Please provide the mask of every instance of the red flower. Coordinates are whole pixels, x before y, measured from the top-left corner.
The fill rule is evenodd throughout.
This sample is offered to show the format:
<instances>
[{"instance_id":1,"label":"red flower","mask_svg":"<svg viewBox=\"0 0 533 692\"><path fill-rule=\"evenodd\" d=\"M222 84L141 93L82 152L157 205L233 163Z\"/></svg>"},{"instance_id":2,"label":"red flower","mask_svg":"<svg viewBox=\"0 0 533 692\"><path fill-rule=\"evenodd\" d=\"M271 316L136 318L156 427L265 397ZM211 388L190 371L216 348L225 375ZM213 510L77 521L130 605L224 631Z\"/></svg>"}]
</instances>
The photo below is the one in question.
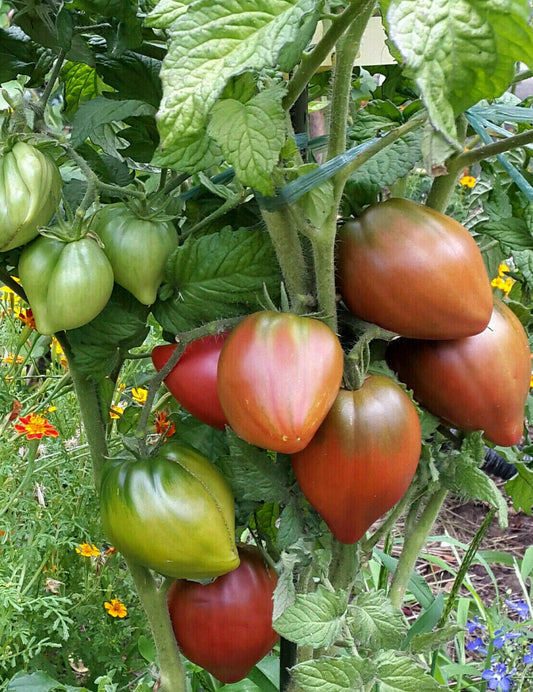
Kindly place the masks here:
<instances>
[{"instance_id":1,"label":"red flower","mask_svg":"<svg viewBox=\"0 0 533 692\"><path fill-rule=\"evenodd\" d=\"M41 439L45 436L50 437L57 437L59 433L56 428L52 425L43 417L33 412L24 417L19 417L19 422L14 427L17 433L26 435L27 439Z\"/></svg>"}]
</instances>

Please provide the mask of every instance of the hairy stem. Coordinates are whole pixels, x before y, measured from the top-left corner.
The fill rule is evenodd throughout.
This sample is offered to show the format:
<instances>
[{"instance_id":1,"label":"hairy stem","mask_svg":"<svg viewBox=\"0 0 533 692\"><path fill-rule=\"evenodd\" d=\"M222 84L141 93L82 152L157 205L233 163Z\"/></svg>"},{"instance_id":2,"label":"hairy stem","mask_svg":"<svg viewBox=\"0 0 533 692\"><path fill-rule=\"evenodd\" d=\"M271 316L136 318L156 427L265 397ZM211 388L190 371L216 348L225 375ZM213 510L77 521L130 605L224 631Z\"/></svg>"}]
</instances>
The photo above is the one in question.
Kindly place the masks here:
<instances>
[{"instance_id":1,"label":"hairy stem","mask_svg":"<svg viewBox=\"0 0 533 692\"><path fill-rule=\"evenodd\" d=\"M439 488L429 499L425 508L419 520L410 535L406 537L400 557L390 585L389 596L394 606L400 609L407 589L408 583L420 552L435 521L447 495L447 489Z\"/></svg>"},{"instance_id":2,"label":"hairy stem","mask_svg":"<svg viewBox=\"0 0 533 692\"><path fill-rule=\"evenodd\" d=\"M349 9L357 11L345 34L340 39L336 47L336 58L333 78L330 111L329 142L327 156L328 161L346 150L346 127L349 109L353 65L358 52L363 32L372 14L375 4L375 0L361 0L352 4Z\"/></svg>"},{"instance_id":3,"label":"hairy stem","mask_svg":"<svg viewBox=\"0 0 533 692\"><path fill-rule=\"evenodd\" d=\"M270 235L281 270L291 305L291 306L301 305L301 297L307 293L308 285L307 269L300 239L296 228L287 209L272 212L261 210L262 216Z\"/></svg>"},{"instance_id":4,"label":"hairy stem","mask_svg":"<svg viewBox=\"0 0 533 692\"><path fill-rule=\"evenodd\" d=\"M142 606L146 613L156 648L159 667L159 679L160 683L159 692L186 692L186 679L185 670L174 635L166 601L166 597L169 583L165 582L159 587L148 569L134 563L127 561L128 567L133 579Z\"/></svg>"},{"instance_id":5,"label":"hairy stem","mask_svg":"<svg viewBox=\"0 0 533 692\"><path fill-rule=\"evenodd\" d=\"M90 451L95 486L98 493L104 463L108 453L108 449L105 430L105 424L103 419L97 387L97 383L80 372L74 360L72 351L65 332L55 334L66 356L72 381L79 405L83 424Z\"/></svg>"},{"instance_id":6,"label":"hairy stem","mask_svg":"<svg viewBox=\"0 0 533 692\"><path fill-rule=\"evenodd\" d=\"M355 20L359 18L369 0L355 0L340 14L335 16L330 27L311 52L304 56L298 68L289 82L287 93L283 101L283 107L287 110L294 104L312 77L327 57L345 31Z\"/></svg>"}]
</instances>

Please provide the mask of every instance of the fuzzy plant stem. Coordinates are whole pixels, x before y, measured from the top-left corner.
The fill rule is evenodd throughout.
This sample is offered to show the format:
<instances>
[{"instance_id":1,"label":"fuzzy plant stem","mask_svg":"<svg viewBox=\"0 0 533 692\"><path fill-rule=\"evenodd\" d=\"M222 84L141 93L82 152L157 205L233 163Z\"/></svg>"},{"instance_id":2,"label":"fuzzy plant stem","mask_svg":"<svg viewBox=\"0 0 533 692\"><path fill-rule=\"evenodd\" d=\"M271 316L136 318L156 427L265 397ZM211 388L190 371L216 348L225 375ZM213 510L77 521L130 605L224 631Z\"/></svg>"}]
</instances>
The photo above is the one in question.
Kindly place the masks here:
<instances>
[{"instance_id":1,"label":"fuzzy plant stem","mask_svg":"<svg viewBox=\"0 0 533 692\"><path fill-rule=\"evenodd\" d=\"M447 489L439 488L429 499L421 516L409 536L406 537L400 557L390 585L389 596L394 606L400 609L407 589L408 583L420 552L423 547L447 495Z\"/></svg>"},{"instance_id":2,"label":"fuzzy plant stem","mask_svg":"<svg viewBox=\"0 0 533 692\"><path fill-rule=\"evenodd\" d=\"M165 581L159 586L149 570L127 560L128 567L136 588L142 606L146 613L156 649L159 669L159 692L186 692L186 676L184 666L174 634L166 602L167 593L170 582Z\"/></svg>"}]
</instances>

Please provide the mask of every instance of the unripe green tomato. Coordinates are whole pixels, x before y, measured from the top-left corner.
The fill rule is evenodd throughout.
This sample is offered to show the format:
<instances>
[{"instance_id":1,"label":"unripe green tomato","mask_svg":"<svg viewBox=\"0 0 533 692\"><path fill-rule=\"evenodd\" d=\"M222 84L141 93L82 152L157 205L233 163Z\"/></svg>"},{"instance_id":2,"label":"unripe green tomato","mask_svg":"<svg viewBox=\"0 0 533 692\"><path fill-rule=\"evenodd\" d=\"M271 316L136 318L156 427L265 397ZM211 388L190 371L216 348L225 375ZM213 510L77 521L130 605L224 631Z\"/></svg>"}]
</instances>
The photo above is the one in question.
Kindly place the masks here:
<instances>
[{"instance_id":1,"label":"unripe green tomato","mask_svg":"<svg viewBox=\"0 0 533 692\"><path fill-rule=\"evenodd\" d=\"M163 279L165 263L178 244L178 237L173 224L169 221L152 218L143 218L123 203L102 206L96 213L92 220L91 228L102 240L105 252L113 268L116 282L134 295L137 300L146 305L150 305L156 301L158 289Z\"/></svg>"},{"instance_id":2,"label":"unripe green tomato","mask_svg":"<svg viewBox=\"0 0 533 692\"><path fill-rule=\"evenodd\" d=\"M167 441L155 456L141 460L113 459L106 463L102 479L100 493L102 523L109 540L129 560L170 577L189 579L202 579L214 577L231 571L239 565L239 558L235 542L233 495L224 477L213 464L196 450L178 442Z\"/></svg>"},{"instance_id":3,"label":"unripe green tomato","mask_svg":"<svg viewBox=\"0 0 533 692\"><path fill-rule=\"evenodd\" d=\"M47 335L58 331L72 329L85 325L100 313L107 303L113 290L114 280L112 267L97 241L89 237L70 242L66 242L50 237L41 236L23 249L19 262L19 276L35 319L37 331Z\"/></svg>"},{"instance_id":4,"label":"unripe green tomato","mask_svg":"<svg viewBox=\"0 0 533 692\"><path fill-rule=\"evenodd\" d=\"M0 157L0 251L4 252L28 243L38 235L40 228L49 223L60 200L61 188L61 178L58 167L51 158L33 146L22 141L18 141Z\"/></svg>"}]
</instances>

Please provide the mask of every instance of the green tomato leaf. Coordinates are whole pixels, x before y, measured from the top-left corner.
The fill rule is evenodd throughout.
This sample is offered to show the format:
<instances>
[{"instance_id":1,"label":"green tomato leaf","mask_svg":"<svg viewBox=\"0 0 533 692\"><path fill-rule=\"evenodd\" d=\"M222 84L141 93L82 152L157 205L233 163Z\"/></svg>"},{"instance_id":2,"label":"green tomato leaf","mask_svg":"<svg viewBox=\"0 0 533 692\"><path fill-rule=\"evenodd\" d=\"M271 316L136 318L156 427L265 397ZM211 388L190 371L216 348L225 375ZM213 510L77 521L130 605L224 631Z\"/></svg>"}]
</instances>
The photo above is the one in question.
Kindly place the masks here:
<instances>
[{"instance_id":1,"label":"green tomato leaf","mask_svg":"<svg viewBox=\"0 0 533 692\"><path fill-rule=\"evenodd\" d=\"M496 240L501 244L513 248L533 248L533 237L530 232L526 223L523 219L514 217L512 218L501 218L496 221L481 222L472 229L477 233L485 234Z\"/></svg>"},{"instance_id":2,"label":"green tomato leaf","mask_svg":"<svg viewBox=\"0 0 533 692\"><path fill-rule=\"evenodd\" d=\"M30 674L20 672L15 675L8 684L7 692L74 692L87 692L86 687L80 688L62 684L52 678L46 673L42 671L38 671Z\"/></svg>"},{"instance_id":3,"label":"green tomato leaf","mask_svg":"<svg viewBox=\"0 0 533 692\"><path fill-rule=\"evenodd\" d=\"M119 286L115 286L112 296L103 311L87 325L67 332L75 363L84 374L96 380L106 377L120 361L121 357L120 351L129 349L139 345L143 342L148 333L149 329L146 324L148 308L135 300L131 294Z\"/></svg>"},{"instance_id":4,"label":"green tomato leaf","mask_svg":"<svg viewBox=\"0 0 533 692\"><path fill-rule=\"evenodd\" d=\"M460 453L450 456L449 461L441 472L442 485L462 498L473 499L479 499L487 502L498 510L499 523L501 528L507 528L508 516L507 504L501 492L494 482L478 466L482 463L484 456L484 450L481 433L478 432L465 436Z\"/></svg>"},{"instance_id":5,"label":"green tomato leaf","mask_svg":"<svg viewBox=\"0 0 533 692\"><path fill-rule=\"evenodd\" d=\"M300 645L309 645L315 647L328 647L332 645L340 634L344 621L347 604L347 596L345 592L332 592L319 585L316 592L297 595L294 604L285 609L282 615L274 621L273 625L275 630L283 637Z\"/></svg>"},{"instance_id":6,"label":"green tomato leaf","mask_svg":"<svg viewBox=\"0 0 533 692\"><path fill-rule=\"evenodd\" d=\"M160 102L162 94L162 89L159 77L161 62L157 60L132 51L127 51L118 58L97 54L96 69L103 78L106 84L113 88L116 93L115 97L124 100L141 100L157 108Z\"/></svg>"},{"instance_id":7,"label":"green tomato leaf","mask_svg":"<svg viewBox=\"0 0 533 692\"><path fill-rule=\"evenodd\" d=\"M219 232L198 238L190 237L174 252L167 265L166 280L173 290L167 300L158 299L152 308L154 316L166 331L176 334L222 317L236 316L260 308L265 286L274 301L279 295L281 277L274 250L267 233L261 230L250 231L243 228L234 231L228 226Z\"/></svg>"},{"instance_id":8,"label":"green tomato leaf","mask_svg":"<svg viewBox=\"0 0 533 692\"><path fill-rule=\"evenodd\" d=\"M294 553L282 551L278 567L281 565L281 570L278 569L278 581L274 592L273 601L273 613L272 617L273 621L277 620L287 608L295 603L296 597L296 592L294 576L294 572L295 568L298 563L298 556Z\"/></svg>"},{"instance_id":9,"label":"green tomato leaf","mask_svg":"<svg viewBox=\"0 0 533 692\"><path fill-rule=\"evenodd\" d=\"M66 62L61 71L61 77L65 86L65 97L66 105L65 114L67 118L72 118L80 105L100 95L105 91L111 91L111 88L106 86L98 75L95 69L84 63Z\"/></svg>"},{"instance_id":10,"label":"green tomato leaf","mask_svg":"<svg viewBox=\"0 0 533 692\"><path fill-rule=\"evenodd\" d=\"M151 116L155 115L155 108L143 101L133 100L118 101L101 97L97 97L81 105L75 114L72 125L71 144L75 148L83 142L98 128L106 124L123 121L129 117L145 115Z\"/></svg>"},{"instance_id":11,"label":"green tomato leaf","mask_svg":"<svg viewBox=\"0 0 533 692\"><path fill-rule=\"evenodd\" d=\"M523 511L526 515L531 515L533 504L533 471L520 464L517 467L518 474L513 478L505 483L505 489L508 495L512 498L513 506L516 511Z\"/></svg>"},{"instance_id":12,"label":"green tomato leaf","mask_svg":"<svg viewBox=\"0 0 533 692\"><path fill-rule=\"evenodd\" d=\"M420 144L422 135L421 131L409 133L372 157L361 166L350 177L347 183L346 193L355 213L365 204L373 202L377 194L385 187L391 185L397 180L406 176L420 159Z\"/></svg>"},{"instance_id":13,"label":"green tomato leaf","mask_svg":"<svg viewBox=\"0 0 533 692\"><path fill-rule=\"evenodd\" d=\"M357 656L342 656L335 658L323 658L317 661L301 663L291 669L291 677L300 688L312 692L351 692L365 689L365 685L374 678L375 666L371 660L361 658Z\"/></svg>"},{"instance_id":14,"label":"green tomato leaf","mask_svg":"<svg viewBox=\"0 0 533 692\"><path fill-rule=\"evenodd\" d=\"M376 652L381 649L398 649L405 634L404 620L401 611L393 606L389 599L383 591L371 592L358 593L350 604L348 622L350 630L357 644L368 650Z\"/></svg>"},{"instance_id":15,"label":"green tomato leaf","mask_svg":"<svg viewBox=\"0 0 533 692\"><path fill-rule=\"evenodd\" d=\"M158 115L162 146L157 159L161 164L183 170L181 151L183 138L190 140L205 128L209 112L231 77L249 70L257 70L278 65L287 72L295 63L290 46L310 39L318 18L317 9L320 3L316 0L228 0L223 3L214 3L210 0L198 0L184 12L179 11L169 30L171 41L162 68L163 97Z\"/></svg>"},{"instance_id":16,"label":"green tomato leaf","mask_svg":"<svg viewBox=\"0 0 533 692\"><path fill-rule=\"evenodd\" d=\"M228 429L227 438L229 445L229 456L217 461L217 463L237 497L243 500L273 502L285 502L290 485L288 475L288 467L280 462L274 461L266 451L250 445Z\"/></svg>"},{"instance_id":17,"label":"green tomato leaf","mask_svg":"<svg viewBox=\"0 0 533 692\"><path fill-rule=\"evenodd\" d=\"M271 174L278 161L280 152L285 140L285 114L281 101L285 90L281 85L263 91L245 103L232 99L227 99L217 102L212 109L212 116L207 133L218 143L225 158L234 168L237 177L243 185L255 188L265 195L273 195L274 189Z\"/></svg>"},{"instance_id":18,"label":"green tomato leaf","mask_svg":"<svg viewBox=\"0 0 533 692\"><path fill-rule=\"evenodd\" d=\"M377 667L376 680L379 684L379 688L380 692L419 692L422 690L425 692L432 692L442 689L440 685L416 663L416 661L404 656L398 656L391 652L385 652L375 660Z\"/></svg>"},{"instance_id":19,"label":"green tomato leaf","mask_svg":"<svg viewBox=\"0 0 533 692\"><path fill-rule=\"evenodd\" d=\"M383 0L382 7L387 20L389 35L405 60L408 75L413 77L420 88L433 125L451 142L457 141L455 117L480 100L498 97L507 89L513 76L515 61L521 61L531 65L533 61L533 32L529 25L529 0L414 0Z\"/></svg>"},{"instance_id":20,"label":"green tomato leaf","mask_svg":"<svg viewBox=\"0 0 533 692\"><path fill-rule=\"evenodd\" d=\"M190 3L179 0L160 0L147 16L145 22L146 26L155 28L166 29L170 28L175 21L184 13L186 12Z\"/></svg>"}]
</instances>

